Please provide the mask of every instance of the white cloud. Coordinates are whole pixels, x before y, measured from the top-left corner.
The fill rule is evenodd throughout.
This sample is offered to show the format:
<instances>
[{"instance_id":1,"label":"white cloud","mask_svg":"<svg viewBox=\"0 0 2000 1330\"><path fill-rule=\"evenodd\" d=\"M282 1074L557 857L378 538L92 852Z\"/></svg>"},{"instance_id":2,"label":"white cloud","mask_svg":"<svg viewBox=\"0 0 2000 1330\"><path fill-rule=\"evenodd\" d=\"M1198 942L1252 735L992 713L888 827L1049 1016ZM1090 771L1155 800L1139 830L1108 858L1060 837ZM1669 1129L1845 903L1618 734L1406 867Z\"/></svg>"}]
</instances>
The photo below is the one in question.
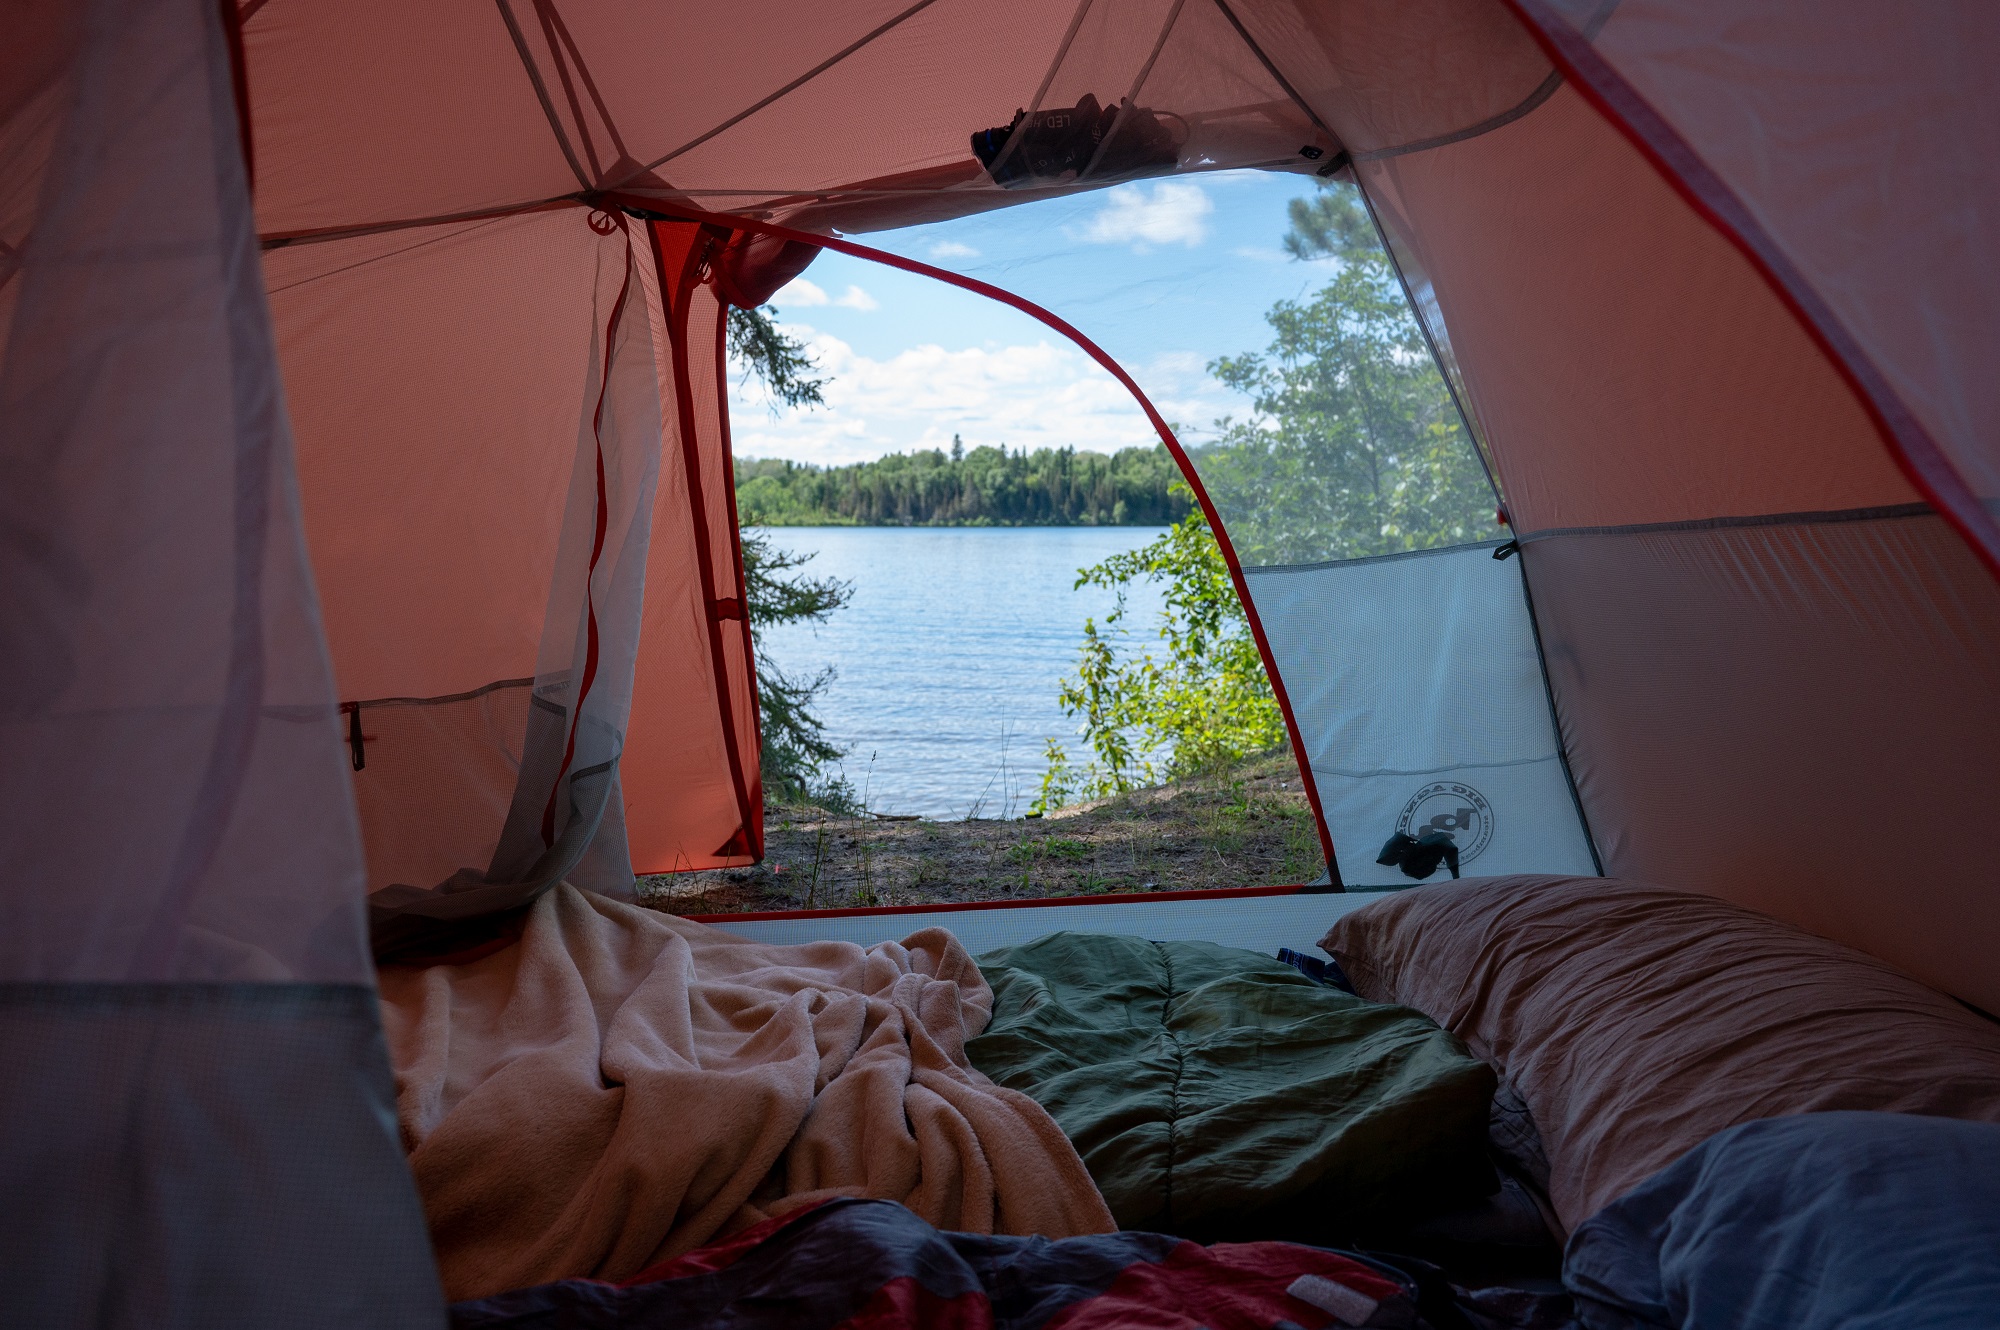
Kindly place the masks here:
<instances>
[{"instance_id":1,"label":"white cloud","mask_svg":"<svg viewBox=\"0 0 2000 1330\"><path fill-rule=\"evenodd\" d=\"M772 415L762 390L733 373L732 442L739 456L784 457L828 466L921 448L949 448L954 434L961 435L967 448L1004 444L1011 448L1070 446L1102 452L1153 442L1149 423L1125 389L1071 345L1050 341L949 350L934 344L912 346L882 360L863 355L841 340L803 325L787 323L785 331L806 341L826 382L824 407Z\"/></svg>"},{"instance_id":2,"label":"white cloud","mask_svg":"<svg viewBox=\"0 0 2000 1330\"><path fill-rule=\"evenodd\" d=\"M831 297L823 288L803 277L795 277L772 296L771 303L778 307L822 307L832 305L866 312L878 309L880 304L872 295L857 285L850 284L840 297Z\"/></svg>"},{"instance_id":3,"label":"white cloud","mask_svg":"<svg viewBox=\"0 0 2000 1330\"><path fill-rule=\"evenodd\" d=\"M1208 219L1215 207L1200 184L1184 181L1160 181L1149 192L1140 184L1121 185L1107 192L1105 206L1091 218L1082 238L1097 243L1130 244L1138 251L1152 245L1182 244L1192 249L1208 238Z\"/></svg>"},{"instance_id":4,"label":"white cloud","mask_svg":"<svg viewBox=\"0 0 2000 1330\"><path fill-rule=\"evenodd\" d=\"M1253 414L1251 401L1225 387L1207 372L1209 357L1193 351L1160 352L1146 362L1129 367L1163 417L1175 427L1177 436L1185 446L1195 447L1216 437L1215 422L1225 416L1241 420Z\"/></svg>"},{"instance_id":5,"label":"white cloud","mask_svg":"<svg viewBox=\"0 0 2000 1330\"><path fill-rule=\"evenodd\" d=\"M1207 359L1198 352L1182 350L1161 352L1156 355L1147 367L1149 374L1175 377L1182 380L1189 379L1205 380Z\"/></svg>"},{"instance_id":6,"label":"white cloud","mask_svg":"<svg viewBox=\"0 0 2000 1330\"><path fill-rule=\"evenodd\" d=\"M830 299L825 291L814 283L802 277L795 277L772 296L772 303L781 306L824 306L830 304Z\"/></svg>"},{"instance_id":7,"label":"white cloud","mask_svg":"<svg viewBox=\"0 0 2000 1330\"><path fill-rule=\"evenodd\" d=\"M1338 268L1341 262L1337 257L1324 255L1303 259L1296 258L1285 250L1273 247L1242 246L1231 249L1233 256L1252 261L1276 265L1293 264L1302 264L1309 267L1328 268Z\"/></svg>"},{"instance_id":8,"label":"white cloud","mask_svg":"<svg viewBox=\"0 0 2000 1330\"><path fill-rule=\"evenodd\" d=\"M935 243L929 249L930 257L934 259L963 258L979 257L980 251L974 247L955 241L946 240Z\"/></svg>"}]
</instances>

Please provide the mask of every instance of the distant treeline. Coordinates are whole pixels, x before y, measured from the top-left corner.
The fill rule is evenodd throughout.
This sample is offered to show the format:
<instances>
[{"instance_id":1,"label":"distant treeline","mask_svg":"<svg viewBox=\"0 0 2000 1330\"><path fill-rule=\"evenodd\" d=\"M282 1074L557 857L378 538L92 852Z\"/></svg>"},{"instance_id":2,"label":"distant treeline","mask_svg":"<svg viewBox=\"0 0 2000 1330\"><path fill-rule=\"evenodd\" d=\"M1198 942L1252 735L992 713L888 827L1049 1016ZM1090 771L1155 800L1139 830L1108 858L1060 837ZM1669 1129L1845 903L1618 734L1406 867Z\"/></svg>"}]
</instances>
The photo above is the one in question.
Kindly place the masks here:
<instances>
[{"instance_id":1,"label":"distant treeline","mask_svg":"<svg viewBox=\"0 0 2000 1330\"><path fill-rule=\"evenodd\" d=\"M1181 472L1162 446L1123 449L1110 455L1067 448L1027 451L981 446L966 452L955 437L952 451L919 451L846 466L824 467L772 459L736 459L736 495L740 521L747 525L1169 525L1185 517L1191 505L1186 491L1171 488Z\"/></svg>"}]
</instances>

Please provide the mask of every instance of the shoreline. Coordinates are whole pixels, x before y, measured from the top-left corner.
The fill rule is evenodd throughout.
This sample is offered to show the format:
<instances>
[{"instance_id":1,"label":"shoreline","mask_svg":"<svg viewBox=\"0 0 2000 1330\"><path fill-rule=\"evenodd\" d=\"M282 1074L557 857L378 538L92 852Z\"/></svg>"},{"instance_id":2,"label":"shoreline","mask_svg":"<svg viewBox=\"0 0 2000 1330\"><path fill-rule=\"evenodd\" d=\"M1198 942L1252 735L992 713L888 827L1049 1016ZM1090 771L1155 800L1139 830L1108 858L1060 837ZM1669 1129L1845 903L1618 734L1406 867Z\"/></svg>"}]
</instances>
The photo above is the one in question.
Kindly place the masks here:
<instances>
[{"instance_id":1,"label":"shoreline","mask_svg":"<svg viewBox=\"0 0 2000 1330\"><path fill-rule=\"evenodd\" d=\"M1037 818L948 820L834 814L817 808L769 806L766 811L766 860L752 867L642 876L637 890L640 904L683 916L1015 900L1296 884L1312 881L1325 870L1310 808L1291 754L1283 750L1254 758L1227 771L1059 809Z\"/></svg>"}]
</instances>

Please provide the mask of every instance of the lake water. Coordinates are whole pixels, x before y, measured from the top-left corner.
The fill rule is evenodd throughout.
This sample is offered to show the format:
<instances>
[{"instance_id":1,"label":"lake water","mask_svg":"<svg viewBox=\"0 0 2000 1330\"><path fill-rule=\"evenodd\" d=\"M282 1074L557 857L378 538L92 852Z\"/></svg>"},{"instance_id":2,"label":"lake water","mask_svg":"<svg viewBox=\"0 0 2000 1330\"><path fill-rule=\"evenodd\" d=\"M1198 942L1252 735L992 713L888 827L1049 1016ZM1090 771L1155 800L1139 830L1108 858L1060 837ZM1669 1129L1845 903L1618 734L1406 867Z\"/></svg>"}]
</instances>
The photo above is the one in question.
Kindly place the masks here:
<instances>
[{"instance_id":1,"label":"lake water","mask_svg":"<svg viewBox=\"0 0 2000 1330\"><path fill-rule=\"evenodd\" d=\"M873 810L945 818L1019 816L1034 802L1044 770L1045 738L1062 737L1075 760L1085 753L1057 699L1061 678L1074 672L1085 619L1111 611L1115 597L1097 588L1072 589L1078 569L1154 540L1162 529L1129 527L949 528L815 527L770 529L773 545L817 555L805 572L853 582L853 600L822 626L787 625L761 633L757 648L786 671L804 675L830 664L839 672L818 706L831 738L849 749L843 772ZM1131 624L1150 639L1160 601L1152 587L1142 584L1131 593Z\"/></svg>"}]
</instances>

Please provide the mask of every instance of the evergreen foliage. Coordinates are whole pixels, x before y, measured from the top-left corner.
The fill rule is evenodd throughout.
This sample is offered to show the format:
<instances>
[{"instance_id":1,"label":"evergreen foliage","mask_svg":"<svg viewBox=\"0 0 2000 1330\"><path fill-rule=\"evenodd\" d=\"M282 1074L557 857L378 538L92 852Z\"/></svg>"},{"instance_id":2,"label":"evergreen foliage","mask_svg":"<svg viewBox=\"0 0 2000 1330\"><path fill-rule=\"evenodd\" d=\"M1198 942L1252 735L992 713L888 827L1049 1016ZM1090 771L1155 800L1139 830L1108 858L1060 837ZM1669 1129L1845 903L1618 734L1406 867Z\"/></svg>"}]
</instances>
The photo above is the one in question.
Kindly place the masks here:
<instances>
[{"instance_id":1,"label":"evergreen foliage","mask_svg":"<svg viewBox=\"0 0 2000 1330\"><path fill-rule=\"evenodd\" d=\"M824 467L771 459L736 459L736 497L741 522L760 525L1167 525L1187 515L1188 494L1175 490L1180 471L1163 447L1127 448L1110 455L1067 448L1027 451L983 446L968 450L955 438L951 453L933 449L844 466Z\"/></svg>"},{"instance_id":2,"label":"evergreen foliage","mask_svg":"<svg viewBox=\"0 0 2000 1330\"><path fill-rule=\"evenodd\" d=\"M729 307L725 324L727 350L730 358L760 381L770 397L770 409L775 417L781 407L809 407L824 404L822 379L811 376L816 366L805 343L782 332L774 322L778 312L775 308L749 309Z\"/></svg>"},{"instance_id":3,"label":"evergreen foliage","mask_svg":"<svg viewBox=\"0 0 2000 1330\"><path fill-rule=\"evenodd\" d=\"M836 675L831 665L808 677L793 677L760 651L756 665L761 743L760 766L766 797L781 803L812 802L844 812L855 804L851 785L827 771L845 752L830 740L812 705ZM810 577L798 571L813 556L775 549L762 531L744 530L739 534L745 579L745 604L753 632L775 624L823 621L852 597L852 585L835 579ZM732 360L762 383L772 400L772 408L822 405L824 380L813 376L815 365L805 344L781 332L774 322L776 310L729 308L726 325L727 348Z\"/></svg>"},{"instance_id":4,"label":"evergreen foliage","mask_svg":"<svg viewBox=\"0 0 2000 1330\"><path fill-rule=\"evenodd\" d=\"M831 665L808 677L795 677L783 671L764 653L758 652L756 667L760 722L762 779L767 798L780 803L810 802L842 811L854 804L852 787L826 770L846 752L831 741L811 705L836 675ZM852 598L852 585L833 578L814 578L797 571L814 556L774 549L766 532L748 528L741 533L747 608L753 632L776 624L823 621Z\"/></svg>"}]
</instances>

